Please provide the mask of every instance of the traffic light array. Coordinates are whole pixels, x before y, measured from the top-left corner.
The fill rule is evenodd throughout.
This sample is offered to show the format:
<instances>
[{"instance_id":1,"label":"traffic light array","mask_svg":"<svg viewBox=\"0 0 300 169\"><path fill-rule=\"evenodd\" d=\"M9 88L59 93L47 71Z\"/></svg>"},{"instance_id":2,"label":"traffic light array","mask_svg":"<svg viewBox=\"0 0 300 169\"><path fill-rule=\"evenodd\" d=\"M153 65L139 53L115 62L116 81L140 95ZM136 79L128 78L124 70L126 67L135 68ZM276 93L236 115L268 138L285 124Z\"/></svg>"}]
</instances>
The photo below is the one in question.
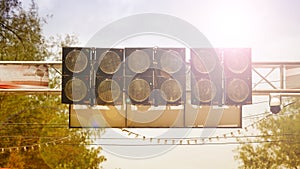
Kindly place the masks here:
<instances>
[{"instance_id":1,"label":"traffic light array","mask_svg":"<svg viewBox=\"0 0 300 169\"><path fill-rule=\"evenodd\" d=\"M197 49L191 49L191 104L198 105L244 105L252 103L252 79L251 48L199 48Z\"/></svg>"},{"instance_id":2,"label":"traffic light array","mask_svg":"<svg viewBox=\"0 0 300 169\"><path fill-rule=\"evenodd\" d=\"M156 48L154 55L154 61L156 64L154 71L155 78L154 85L155 83L155 88L158 92L156 94L155 105L167 105L165 104L174 105L180 105L184 103L186 94L185 90L186 86L186 78L185 73L186 69L185 58L185 48Z\"/></svg>"},{"instance_id":3,"label":"traffic light array","mask_svg":"<svg viewBox=\"0 0 300 169\"><path fill-rule=\"evenodd\" d=\"M96 104L105 105L118 105L123 104L123 57L124 49L92 48L63 48L63 62L62 75L63 79L62 88L62 103L73 104L85 104L92 105Z\"/></svg>"},{"instance_id":4,"label":"traffic light array","mask_svg":"<svg viewBox=\"0 0 300 169\"><path fill-rule=\"evenodd\" d=\"M242 104L240 105L251 104L252 102L252 74L251 53L251 49L249 48L227 48L223 50L224 64L225 89L224 91L225 93L225 104L228 105L235 105Z\"/></svg>"},{"instance_id":5,"label":"traffic light array","mask_svg":"<svg viewBox=\"0 0 300 169\"><path fill-rule=\"evenodd\" d=\"M141 104L148 105L153 104L153 99L150 98L151 93L153 89L153 48L125 48L125 81L126 101L127 103L136 104Z\"/></svg>"},{"instance_id":6,"label":"traffic light array","mask_svg":"<svg viewBox=\"0 0 300 169\"><path fill-rule=\"evenodd\" d=\"M222 70L219 53L218 49L208 48L200 48L196 49L191 49L191 103L195 105L222 105Z\"/></svg>"},{"instance_id":7,"label":"traffic light array","mask_svg":"<svg viewBox=\"0 0 300 169\"><path fill-rule=\"evenodd\" d=\"M62 103L73 104L102 105L116 105L131 104L136 105L140 104L145 105L183 105L186 101L186 53L185 48L127 48L123 49L105 48L78 48L64 47L62 58L63 63L62 72ZM251 49L247 48L194 48L189 50L191 55L190 70L191 98L190 103L194 105L243 105L252 103L252 81Z\"/></svg>"},{"instance_id":8,"label":"traffic light array","mask_svg":"<svg viewBox=\"0 0 300 169\"><path fill-rule=\"evenodd\" d=\"M62 51L63 56L62 61L63 61L62 74L62 103L75 104L90 104L91 102L89 95L90 95L90 65L91 49L87 48L63 48L63 53Z\"/></svg>"}]
</instances>

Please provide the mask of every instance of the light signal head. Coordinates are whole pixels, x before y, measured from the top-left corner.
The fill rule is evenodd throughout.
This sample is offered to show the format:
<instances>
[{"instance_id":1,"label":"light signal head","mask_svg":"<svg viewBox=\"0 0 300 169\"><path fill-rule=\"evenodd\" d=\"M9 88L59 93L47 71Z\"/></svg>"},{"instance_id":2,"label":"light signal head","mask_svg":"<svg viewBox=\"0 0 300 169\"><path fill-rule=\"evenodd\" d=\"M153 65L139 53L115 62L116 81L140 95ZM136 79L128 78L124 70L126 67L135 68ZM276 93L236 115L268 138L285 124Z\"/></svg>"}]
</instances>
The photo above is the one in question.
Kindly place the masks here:
<instances>
[{"instance_id":1,"label":"light signal head","mask_svg":"<svg viewBox=\"0 0 300 169\"><path fill-rule=\"evenodd\" d=\"M251 53L251 49L249 48L227 48L223 50L224 61L225 91L225 104L230 105L238 105L251 104L252 102L252 74Z\"/></svg>"},{"instance_id":2,"label":"light signal head","mask_svg":"<svg viewBox=\"0 0 300 169\"><path fill-rule=\"evenodd\" d=\"M107 74L111 75L115 73L119 70L122 61L122 57L121 59L120 55L113 51L107 51L103 53L100 56L101 59L98 61L100 61L99 68L101 71Z\"/></svg>"},{"instance_id":3,"label":"light signal head","mask_svg":"<svg viewBox=\"0 0 300 169\"><path fill-rule=\"evenodd\" d=\"M220 105L222 102L223 93L222 90L222 73L221 62L220 62L218 49L212 48L198 48L194 49L191 49L191 103L197 105L202 105L200 104L209 105Z\"/></svg>"},{"instance_id":4,"label":"light signal head","mask_svg":"<svg viewBox=\"0 0 300 169\"><path fill-rule=\"evenodd\" d=\"M162 98L167 102L173 103L179 100L183 95L183 91L180 83L175 79L170 79L166 80L161 84L160 91Z\"/></svg>"}]
</instances>

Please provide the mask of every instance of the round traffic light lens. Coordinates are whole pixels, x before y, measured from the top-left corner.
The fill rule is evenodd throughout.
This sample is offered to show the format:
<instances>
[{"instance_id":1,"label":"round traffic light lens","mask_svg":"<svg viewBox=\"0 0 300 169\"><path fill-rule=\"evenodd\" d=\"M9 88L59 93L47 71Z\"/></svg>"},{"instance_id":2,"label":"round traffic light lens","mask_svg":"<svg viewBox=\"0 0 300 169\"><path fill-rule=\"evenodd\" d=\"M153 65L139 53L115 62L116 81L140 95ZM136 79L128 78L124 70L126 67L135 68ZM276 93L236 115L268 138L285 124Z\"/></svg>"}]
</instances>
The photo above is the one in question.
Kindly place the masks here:
<instances>
[{"instance_id":1,"label":"round traffic light lens","mask_svg":"<svg viewBox=\"0 0 300 169\"><path fill-rule=\"evenodd\" d=\"M170 73L175 73L179 71L183 66L183 61L179 53L173 50L171 50L164 52L161 56L160 61L161 67L165 72Z\"/></svg>"},{"instance_id":2,"label":"round traffic light lens","mask_svg":"<svg viewBox=\"0 0 300 169\"><path fill-rule=\"evenodd\" d=\"M193 51L194 55L194 56L192 60L193 67L195 68L197 72L204 73L209 73L215 69L217 62L217 57L215 53L215 51L205 50L196 50L196 49Z\"/></svg>"},{"instance_id":3,"label":"round traffic light lens","mask_svg":"<svg viewBox=\"0 0 300 169\"><path fill-rule=\"evenodd\" d=\"M133 100L137 102L142 102L144 101L150 96L151 90L150 86L146 80L142 79L135 79L130 83L128 91L129 91L129 97Z\"/></svg>"},{"instance_id":4,"label":"round traffic light lens","mask_svg":"<svg viewBox=\"0 0 300 169\"><path fill-rule=\"evenodd\" d=\"M88 64L88 60L86 55L83 52L83 51L75 49L68 53L65 59L65 65L68 70L74 73L79 73L85 70Z\"/></svg>"},{"instance_id":5,"label":"round traffic light lens","mask_svg":"<svg viewBox=\"0 0 300 169\"><path fill-rule=\"evenodd\" d=\"M121 63L121 58L116 52L110 51L106 51L108 52L104 52L100 57L100 64L99 66L100 70L107 74L113 74L118 71Z\"/></svg>"},{"instance_id":6,"label":"round traffic light lens","mask_svg":"<svg viewBox=\"0 0 300 169\"><path fill-rule=\"evenodd\" d=\"M227 94L230 100L231 100L237 103L240 103L246 100L248 97L250 93L249 88L247 84L244 80L238 79L233 79L228 83L227 90Z\"/></svg>"},{"instance_id":7,"label":"round traffic light lens","mask_svg":"<svg viewBox=\"0 0 300 169\"><path fill-rule=\"evenodd\" d=\"M196 97L199 101L204 102L210 102L215 98L217 91L215 84L211 81L207 79L200 79L202 80L198 80L196 86Z\"/></svg>"},{"instance_id":8,"label":"round traffic light lens","mask_svg":"<svg viewBox=\"0 0 300 169\"><path fill-rule=\"evenodd\" d=\"M161 86L160 91L161 89L161 95L165 101L171 102L175 102L179 100L180 99L182 95L182 91L180 83L176 80L174 79L171 79L164 81Z\"/></svg>"},{"instance_id":9,"label":"round traffic light lens","mask_svg":"<svg viewBox=\"0 0 300 169\"><path fill-rule=\"evenodd\" d=\"M239 74L245 72L249 66L250 63L246 54L248 54L243 51L235 50L232 50L224 52L224 58L225 62L224 62L226 67L228 67L228 68L231 72Z\"/></svg>"},{"instance_id":10,"label":"round traffic light lens","mask_svg":"<svg viewBox=\"0 0 300 169\"><path fill-rule=\"evenodd\" d=\"M150 58L148 54L145 51L141 50L135 50L135 51L131 53L128 57L128 66L130 70L136 73L141 73L146 71L150 66Z\"/></svg>"},{"instance_id":11,"label":"round traffic light lens","mask_svg":"<svg viewBox=\"0 0 300 169\"><path fill-rule=\"evenodd\" d=\"M86 97L87 93L87 87L85 83L80 79L76 78L73 78L66 83L64 91L67 98L72 101L76 102L80 101L84 98Z\"/></svg>"},{"instance_id":12,"label":"round traffic light lens","mask_svg":"<svg viewBox=\"0 0 300 169\"><path fill-rule=\"evenodd\" d=\"M108 79L107 79L103 81L99 84L97 91L98 93L98 97L105 102L110 103L112 103L116 101L119 97L121 93L119 84L114 80Z\"/></svg>"}]
</instances>

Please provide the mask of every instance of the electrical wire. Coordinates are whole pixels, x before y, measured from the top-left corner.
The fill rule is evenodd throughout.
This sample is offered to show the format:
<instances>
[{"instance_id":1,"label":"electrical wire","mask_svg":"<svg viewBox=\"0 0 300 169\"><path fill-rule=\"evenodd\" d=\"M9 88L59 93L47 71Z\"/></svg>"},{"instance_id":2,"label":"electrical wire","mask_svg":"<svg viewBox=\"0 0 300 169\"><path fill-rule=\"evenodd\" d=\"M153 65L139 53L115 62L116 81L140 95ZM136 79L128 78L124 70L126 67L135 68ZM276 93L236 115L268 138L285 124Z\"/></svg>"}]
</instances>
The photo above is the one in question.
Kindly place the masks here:
<instances>
[{"instance_id":1,"label":"electrical wire","mask_svg":"<svg viewBox=\"0 0 300 169\"><path fill-rule=\"evenodd\" d=\"M148 144L121 144L103 143L88 143L84 145L95 146L165 146L184 145L188 146L205 145L231 145L248 144L254 144L269 143L273 143L282 142L292 144L300 144L300 141L281 140L271 141L265 140L267 141L254 141L236 142L218 142L220 143L214 142L209 142L193 144L181 143L182 144L178 143L173 144L171 143L164 143L160 144L156 143ZM75 144L62 144L65 145L77 145Z\"/></svg>"}]
</instances>

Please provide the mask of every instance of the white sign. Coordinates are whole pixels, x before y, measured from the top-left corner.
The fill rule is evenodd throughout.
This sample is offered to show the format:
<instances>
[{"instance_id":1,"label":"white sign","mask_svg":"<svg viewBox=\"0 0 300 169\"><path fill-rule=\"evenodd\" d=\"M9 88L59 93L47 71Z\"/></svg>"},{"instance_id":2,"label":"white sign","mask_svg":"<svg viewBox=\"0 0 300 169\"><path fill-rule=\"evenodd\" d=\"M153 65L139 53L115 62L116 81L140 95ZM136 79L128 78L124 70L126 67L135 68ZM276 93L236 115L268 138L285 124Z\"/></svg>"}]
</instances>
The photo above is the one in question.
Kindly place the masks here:
<instances>
[{"instance_id":1,"label":"white sign","mask_svg":"<svg viewBox=\"0 0 300 169\"><path fill-rule=\"evenodd\" d=\"M49 78L48 69L47 65L0 65L0 88L3 89L10 89L27 88L31 89L32 88L48 88Z\"/></svg>"}]
</instances>

